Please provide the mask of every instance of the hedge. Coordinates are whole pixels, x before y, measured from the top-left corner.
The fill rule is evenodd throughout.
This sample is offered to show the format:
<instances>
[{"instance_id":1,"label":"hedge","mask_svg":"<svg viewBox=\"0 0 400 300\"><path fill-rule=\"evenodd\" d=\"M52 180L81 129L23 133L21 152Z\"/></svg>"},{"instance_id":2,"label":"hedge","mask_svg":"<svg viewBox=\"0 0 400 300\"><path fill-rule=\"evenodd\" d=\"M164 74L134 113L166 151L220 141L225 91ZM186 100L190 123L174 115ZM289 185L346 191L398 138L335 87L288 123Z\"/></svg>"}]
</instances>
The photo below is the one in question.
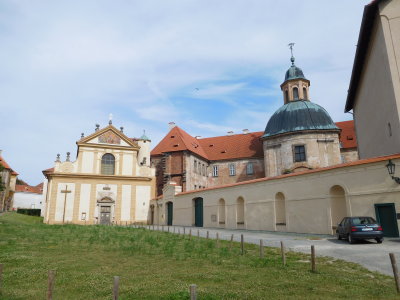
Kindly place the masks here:
<instances>
[{"instance_id":1,"label":"hedge","mask_svg":"<svg viewBox=\"0 0 400 300\"><path fill-rule=\"evenodd\" d=\"M30 209L18 208L17 211L17 213L24 214L32 216L40 216L41 212L41 209Z\"/></svg>"}]
</instances>

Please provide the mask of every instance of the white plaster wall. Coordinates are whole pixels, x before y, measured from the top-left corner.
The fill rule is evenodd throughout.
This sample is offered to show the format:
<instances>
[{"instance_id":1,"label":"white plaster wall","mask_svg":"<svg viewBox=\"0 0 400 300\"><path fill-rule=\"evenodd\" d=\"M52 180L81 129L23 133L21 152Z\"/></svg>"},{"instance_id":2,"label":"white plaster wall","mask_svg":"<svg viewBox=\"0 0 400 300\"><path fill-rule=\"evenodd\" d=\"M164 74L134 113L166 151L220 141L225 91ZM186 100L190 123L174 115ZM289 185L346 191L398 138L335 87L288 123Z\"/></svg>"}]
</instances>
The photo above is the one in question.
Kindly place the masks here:
<instances>
[{"instance_id":1,"label":"white plaster wall","mask_svg":"<svg viewBox=\"0 0 400 300\"><path fill-rule=\"evenodd\" d=\"M81 172L84 173L91 173L93 172L94 154L95 153L91 152L84 151L82 154L82 165Z\"/></svg>"},{"instance_id":2,"label":"white plaster wall","mask_svg":"<svg viewBox=\"0 0 400 300\"><path fill-rule=\"evenodd\" d=\"M55 221L62 221L63 219L64 206L64 202L66 203L65 210L65 219L64 217L65 222L70 221L72 221L73 213L75 190L75 184L73 183L63 183L57 185L57 192L55 212ZM66 186L71 193L66 193L68 194L61 193L62 190L65 190ZM65 199L65 195L67 195L66 200Z\"/></svg>"},{"instance_id":3,"label":"white plaster wall","mask_svg":"<svg viewBox=\"0 0 400 300\"><path fill-rule=\"evenodd\" d=\"M13 207L14 209L21 208L25 208L29 209L33 208L38 209L43 209L42 203L43 199L42 194L33 193L25 192L15 192L14 196Z\"/></svg>"},{"instance_id":4,"label":"white plaster wall","mask_svg":"<svg viewBox=\"0 0 400 300\"><path fill-rule=\"evenodd\" d=\"M132 195L131 197L132 191L132 186L130 185L122 185L121 210L121 221L129 221L131 220L131 216L130 211L131 213Z\"/></svg>"},{"instance_id":5,"label":"white plaster wall","mask_svg":"<svg viewBox=\"0 0 400 300\"><path fill-rule=\"evenodd\" d=\"M236 218L237 207L236 202L239 197L243 197L245 204L245 228L252 230L276 230L275 203L275 197L277 193L283 193L285 199L286 215L286 226L279 230L290 232L317 233L322 234L331 234L333 225L331 220L330 201L331 197L330 190L333 186L338 185L344 189L346 200L346 210L348 215L368 215L376 218L374 204L381 203L395 203L397 213L400 213L400 186L388 176L386 166L387 160L373 163L348 166L298 175L292 174L281 177L223 188L217 188L179 194L174 196L169 193L164 199L158 199L158 205L162 210L168 200L174 202L174 225L182 225L189 226L194 224L194 209L193 198L202 197L204 206L204 227L219 227L218 223L212 221L212 215L218 215L218 205L219 199L224 198L226 205L226 228L237 229ZM395 159L393 163L400 164L400 159ZM157 206L155 201L151 203Z\"/></svg>"},{"instance_id":6,"label":"white plaster wall","mask_svg":"<svg viewBox=\"0 0 400 300\"><path fill-rule=\"evenodd\" d=\"M104 197L109 197L115 201L117 200L117 185L115 184L108 184L110 185L102 184L97 184L96 187L96 200L100 200ZM104 186L105 188L106 186L110 188L110 190L104 190Z\"/></svg>"},{"instance_id":7,"label":"white plaster wall","mask_svg":"<svg viewBox=\"0 0 400 300\"><path fill-rule=\"evenodd\" d=\"M86 213L86 220L90 220L90 209L91 189L91 184L81 184L80 200L79 205L79 212L78 219L81 220L82 213Z\"/></svg>"},{"instance_id":8,"label":"white plaster wall","mask_svg":"<svg viewBox=\"0 0 400 300\"><path fill-rule=\"evenodd\" d=\"M136 186L136 206L135 219L138 220L147 220L148 216L149 204L151 196L151 186L142 186L138 185L140 186Z\"/></svg>"},{"instance_id":9,"label":"white plaster wall","mask_svg":"<svg viewBox=\"0 0 400 300\"><path fill-rule=\"evenodd\" d=\"M131 154L124 153L123 156L122 174L123 175L132 176L133 166L133 156L132 152Z\"/></svg>"}]
</instances>

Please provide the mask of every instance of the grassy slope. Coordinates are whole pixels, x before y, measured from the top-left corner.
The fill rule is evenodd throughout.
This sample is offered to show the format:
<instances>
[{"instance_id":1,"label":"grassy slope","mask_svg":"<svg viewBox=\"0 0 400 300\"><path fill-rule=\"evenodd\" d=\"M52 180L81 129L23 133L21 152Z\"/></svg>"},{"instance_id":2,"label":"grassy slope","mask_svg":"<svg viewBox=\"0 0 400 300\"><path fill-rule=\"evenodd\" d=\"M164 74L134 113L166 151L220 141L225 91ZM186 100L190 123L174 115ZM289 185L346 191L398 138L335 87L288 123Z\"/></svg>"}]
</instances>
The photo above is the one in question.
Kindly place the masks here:
<instances>
[{"instance_id":1,"label":"grassy slope","mask_svg":"<svg viewBox=\"0 0 400 300\"><path fill-rule=\"evenodd\" d=\"M47 270L52 269L57 270L54 299L111 299L113 275L120 275L120 299L188 299L188 286L193 283L198 285L199 299L257 299L308 298L323 299L351 298L355 299L368 298L396 298L394 283L390 277L369 271L355 264L326 258L318 258L318 273L314 274L309 271L308 255L293 253L287 253L287 267L282 266L279 251L273 248L265 247L266 259L257 258L258 248L254 245L246 245L247 252L245 256L239 256L239 244L235 243L233 249L229 251L229 243L223 241L220 248L215 248L215 241L184 237L171 234L123 227L81 226L72 225L54 226L41 224L40 218L9 213L0 217L0 263L4 263L4 278L3 291L0 299L45 299L47 283Z\"/></svg>"}]
</instances>

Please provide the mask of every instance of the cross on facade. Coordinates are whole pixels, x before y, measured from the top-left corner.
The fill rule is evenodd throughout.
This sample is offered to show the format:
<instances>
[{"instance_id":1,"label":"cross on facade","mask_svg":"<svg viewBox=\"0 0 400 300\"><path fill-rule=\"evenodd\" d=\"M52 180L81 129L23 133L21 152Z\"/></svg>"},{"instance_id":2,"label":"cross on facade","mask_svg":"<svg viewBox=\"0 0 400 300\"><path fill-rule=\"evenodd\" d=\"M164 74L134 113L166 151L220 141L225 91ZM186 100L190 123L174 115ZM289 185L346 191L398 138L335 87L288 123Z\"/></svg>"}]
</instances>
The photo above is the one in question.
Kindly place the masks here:
<instances>
[{"instance_id":1,"label":"cross on facade","mask_svg":"<svg viewBox=\"0 0 400 300\"><path fill-rule=\"evenodd\" d=\"M68 190L68 185L66 185L65 188L65 190L60 190L62 191L60 192L65 194L64 204L63 211L63 223L64 225L65 217L65 212L66 206L67 194L72 192L70 191L72 190Z\"/></svg>"}]
</instances>

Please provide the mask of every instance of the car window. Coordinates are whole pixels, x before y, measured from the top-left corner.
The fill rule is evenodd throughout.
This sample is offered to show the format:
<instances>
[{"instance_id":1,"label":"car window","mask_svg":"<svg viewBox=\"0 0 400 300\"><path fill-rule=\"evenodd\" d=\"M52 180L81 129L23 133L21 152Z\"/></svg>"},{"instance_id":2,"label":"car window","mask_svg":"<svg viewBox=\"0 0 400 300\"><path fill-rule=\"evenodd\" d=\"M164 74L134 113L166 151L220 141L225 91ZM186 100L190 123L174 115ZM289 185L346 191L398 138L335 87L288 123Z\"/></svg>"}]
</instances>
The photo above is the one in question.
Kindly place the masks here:
<instances>
[{"instance_id":1,"label":"car window","mask_svg":"<svg viewBox=\"0 0 400 300\"><path fill-rule=\"evenodd\" d=\"M355 225L361 225L374 224L377 222L371 217L354 217L356 218L352 218L352 223Z\"/></svg>"}]
</instances>

